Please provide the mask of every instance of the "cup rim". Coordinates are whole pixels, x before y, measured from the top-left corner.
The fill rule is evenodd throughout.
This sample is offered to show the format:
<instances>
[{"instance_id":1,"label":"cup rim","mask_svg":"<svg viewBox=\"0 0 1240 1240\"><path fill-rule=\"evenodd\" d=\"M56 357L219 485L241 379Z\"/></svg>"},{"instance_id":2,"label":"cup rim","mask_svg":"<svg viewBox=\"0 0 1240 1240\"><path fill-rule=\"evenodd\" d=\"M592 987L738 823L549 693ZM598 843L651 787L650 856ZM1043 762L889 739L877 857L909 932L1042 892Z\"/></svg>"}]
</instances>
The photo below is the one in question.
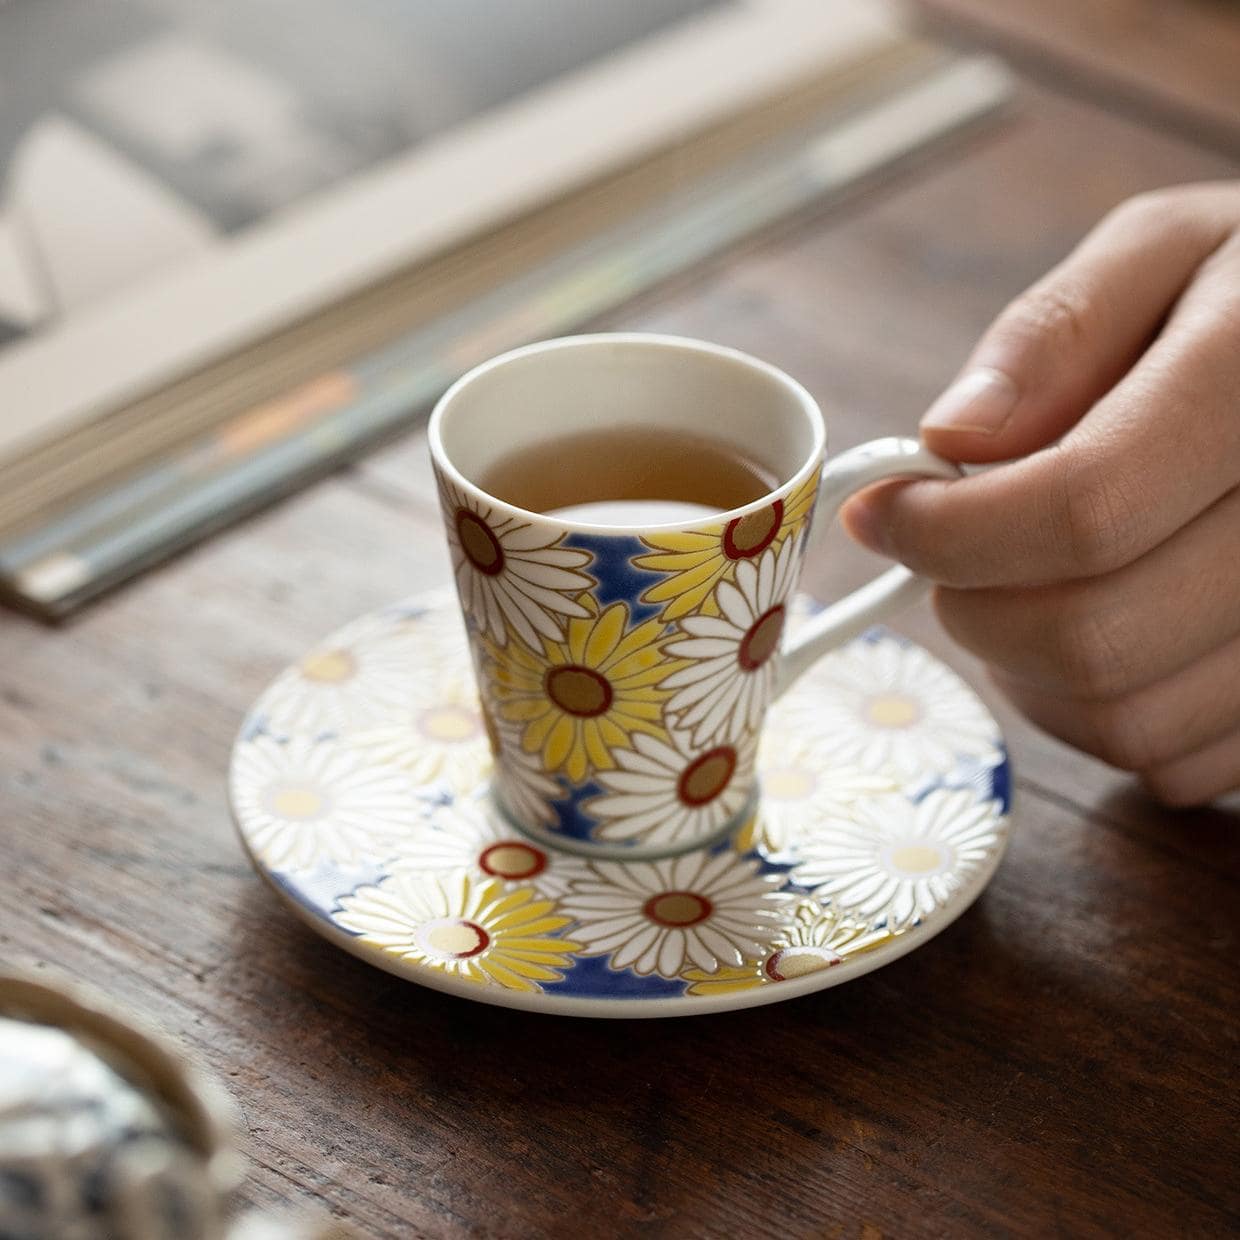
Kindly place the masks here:
<instances>
[{"instance_id":1,"label":"cup rim","mask_svg":"<svg viewBox=\"0 0 1240 1240\"><path fill-rule=\"evenodd\" d=\"M820 406L804 385L778 367L744 351L689 337L653 332L606 332L579 334L542 340L506 351L475 366L451 384L435 404L428 425L428 442L434 463L452 483L476 500L482 500L526 519L557 524L586 535L635 536L648 531L691 531L737 520L769 507L773 502L793 492L821 468L827 449L826 425ZM631 344L675 349L738 363L765 376L791 393L811 424L814 439L807 457L788 479L749 503L691 520L625 525L560 519L553 515L525 509L489 493L459 471L443 445L442 426L453 402L465 388L487 373L521 357L561 349L615 344Z\"/></svg>"}]
</instances>

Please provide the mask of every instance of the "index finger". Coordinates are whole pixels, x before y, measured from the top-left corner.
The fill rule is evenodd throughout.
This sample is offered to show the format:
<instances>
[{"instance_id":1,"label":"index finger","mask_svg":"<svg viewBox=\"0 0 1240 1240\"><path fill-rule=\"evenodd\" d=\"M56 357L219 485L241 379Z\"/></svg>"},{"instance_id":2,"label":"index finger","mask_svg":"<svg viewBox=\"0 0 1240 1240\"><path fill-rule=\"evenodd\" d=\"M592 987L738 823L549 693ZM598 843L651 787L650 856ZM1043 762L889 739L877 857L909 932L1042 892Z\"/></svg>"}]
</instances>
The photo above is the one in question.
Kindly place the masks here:
<instances>
[{"instance_id":1,"label":"index finger","mask_svg":"<svg viewBox=\"0 0 1240 1240\"><path fill-rule=\"evenodd\" d=\"M1240 388L1240 357L1233 325L1240 320L1240 239L1232 238L1208 262L1161 335L1131 371L1057 443L1024 458L954 482L893 483L861 496L845 508L844 522L857 539L938 582L957 587L1036 585L1097 575L1125 566L1156 546L1240 482L1240 421L1235 412L1235 394Z\"/></svg>"}]
</instances>

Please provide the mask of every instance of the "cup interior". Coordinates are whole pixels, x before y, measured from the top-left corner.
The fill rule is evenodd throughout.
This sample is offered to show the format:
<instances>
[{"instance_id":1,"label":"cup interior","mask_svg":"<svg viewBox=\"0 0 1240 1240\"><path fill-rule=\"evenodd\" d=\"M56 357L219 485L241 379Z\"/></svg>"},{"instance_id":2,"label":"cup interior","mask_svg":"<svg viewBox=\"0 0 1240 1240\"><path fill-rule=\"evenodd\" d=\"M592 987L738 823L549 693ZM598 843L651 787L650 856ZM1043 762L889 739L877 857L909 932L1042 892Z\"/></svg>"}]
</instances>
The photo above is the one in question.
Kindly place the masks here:
<instances>
[{"instance_id":1,"label":"cup interior","mask_svg":"<svg viewBox=\"0 0 1240 1240\"><path fill-rule=\"evenodd\" d=\"M432 447L467 482L478 478L512 453L550 444L565 436L602 428L655 428L708 436L752 460L784 485L821 457L825 438L821 413L803 386L774 367L742 353L714 345L672 337L628 334L572 337L523 348L502 356L470 372L447 392L434 411L430 430Z\"/></svg>"}]
</instances>

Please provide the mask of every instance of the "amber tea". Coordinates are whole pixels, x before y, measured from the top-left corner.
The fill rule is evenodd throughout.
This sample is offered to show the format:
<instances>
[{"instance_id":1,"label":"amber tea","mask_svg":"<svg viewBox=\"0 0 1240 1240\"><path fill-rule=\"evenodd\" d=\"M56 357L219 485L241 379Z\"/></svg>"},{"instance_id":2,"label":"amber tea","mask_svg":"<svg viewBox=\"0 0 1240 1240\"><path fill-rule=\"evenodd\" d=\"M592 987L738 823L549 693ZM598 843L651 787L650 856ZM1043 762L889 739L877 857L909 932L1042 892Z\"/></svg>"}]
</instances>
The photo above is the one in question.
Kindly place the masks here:
<instances>
[{"instance_id":1,"label":"amber tea","mask_svg":"<svg viewBox=\"0 0 1240 1240\"><path fill-rule=\"evenodd\" d=\"M777 488L781 479L731 446L705 436L674 430L627 427L578 432L547 443L528 446L496 463L476 480L482 489L501 500L527 510L575 520L612 525L634 525L690 520L744 506Z\"/></svg>"}]
</instances>

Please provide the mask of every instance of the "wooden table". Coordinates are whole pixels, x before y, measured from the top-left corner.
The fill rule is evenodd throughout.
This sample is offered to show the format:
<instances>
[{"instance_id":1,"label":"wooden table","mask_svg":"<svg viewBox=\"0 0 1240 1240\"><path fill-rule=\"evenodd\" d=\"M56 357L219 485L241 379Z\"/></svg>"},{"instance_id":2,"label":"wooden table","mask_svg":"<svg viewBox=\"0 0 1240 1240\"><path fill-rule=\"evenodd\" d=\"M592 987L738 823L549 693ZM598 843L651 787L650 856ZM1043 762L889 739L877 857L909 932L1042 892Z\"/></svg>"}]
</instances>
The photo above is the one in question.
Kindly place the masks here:
<instances>
[{"instance_id":1,"label":"wooden table","mask_svg":"<svg viewBox=\"0 0 1240 1240\"><path fill-rule=\"evenodd\" d=\"M1226 808L1178 815L1159 810L1118 775L1040 735L999 704L1016 767L1016 831L1008 858L977 906L927 948L855 983L792 1003L728 1016L634 1024L531 1017L456 1001L394 979L324 944L278 906L244 861L229 822L222 776L239 715L272 674L313 640L356 614L448 576L422 438L417 434L151 575L57 632L9 614L0 619L0 959L87 979L172 1033L224 1079L245 1112L248 1200L258 1204L315 1199L375 1236L1204 1236L1240 1229L1236 1085L1239 814ZM1045 22L975 24L995 6L948 0L930 7L974 18L969 33L1014 49L1028 74L1012 121L880 184L845 207L803 219L598 325L674 330L751 349L803 379L830 410L835 447L910 429L991 314L1068 249L1105 209L1147 186L1240 173L1240 65L1203 101L1192 93L1193 58L1151 16L1164 5L1127 0L1083 6L1119 33L1093 57L1047 4L1019 6ZM1240 46L1236 12L1200 3L1189 23L1203 49ZM903 626L987 691L977 665L943 639L924 610ZM838 590L870 566L844 545L814 584ZM1161 57L1131 50L1144 37L1158 40Z\"/></svg>"}]
</instances>

